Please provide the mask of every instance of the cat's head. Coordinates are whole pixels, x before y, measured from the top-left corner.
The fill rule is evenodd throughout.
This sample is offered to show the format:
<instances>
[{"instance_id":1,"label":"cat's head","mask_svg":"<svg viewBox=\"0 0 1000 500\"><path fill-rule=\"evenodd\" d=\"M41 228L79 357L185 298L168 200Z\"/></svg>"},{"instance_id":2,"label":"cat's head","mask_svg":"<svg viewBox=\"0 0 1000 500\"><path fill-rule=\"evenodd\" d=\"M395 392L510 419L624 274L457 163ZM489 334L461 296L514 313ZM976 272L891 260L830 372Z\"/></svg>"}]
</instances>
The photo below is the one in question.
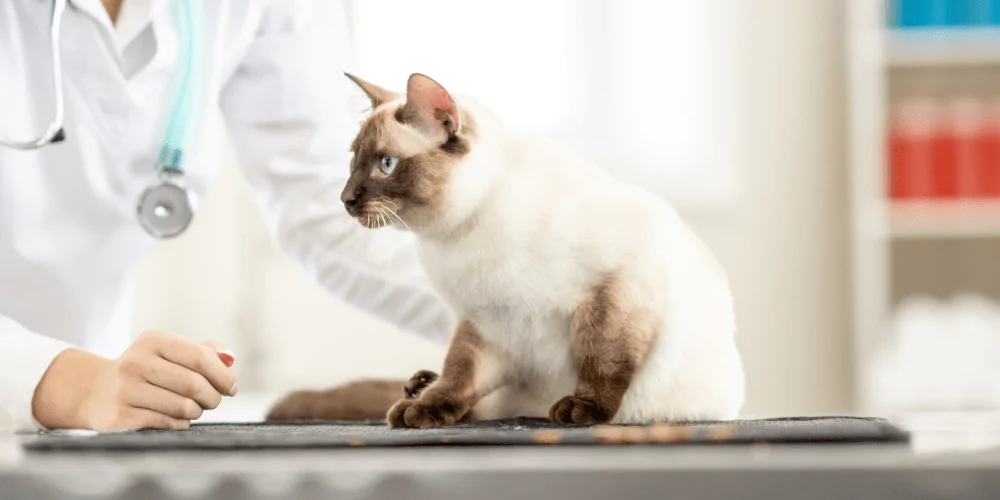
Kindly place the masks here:
<instances>
[{"instance_id":1,"label":"cat's head","mask_svg":"<svg viewBox=\"0 0 1000 500\"><path fill-rule=\"evenodd\" d=\"M405 226L415 232L441 225L441 221L458 218L471 209L486 180L485 172L470 172L467 164L481 141L471 113L460 108L454 97L441 85L427 76L416 74L410 75L405 94L393 92L348 74L370 99L373 113L365 119L351 147L353 155L350 176L341 197L347 211L363 225L374 228L390 225Z\"/></svg>"}]
</instances>

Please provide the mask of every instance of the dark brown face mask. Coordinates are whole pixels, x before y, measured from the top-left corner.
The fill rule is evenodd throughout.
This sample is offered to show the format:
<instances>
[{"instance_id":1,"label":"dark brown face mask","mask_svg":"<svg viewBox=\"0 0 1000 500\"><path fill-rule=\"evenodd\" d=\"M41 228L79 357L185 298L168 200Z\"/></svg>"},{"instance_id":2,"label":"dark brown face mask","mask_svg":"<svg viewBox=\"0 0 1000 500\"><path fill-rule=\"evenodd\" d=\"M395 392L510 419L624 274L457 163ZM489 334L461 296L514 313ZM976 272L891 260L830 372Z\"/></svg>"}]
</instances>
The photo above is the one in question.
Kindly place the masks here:
<instances>
[{"instance_id":1,"label":"dark brown face mask","mask_svg":"<svg viewBox=\"0 0 1000 500\"><path fill-rule=\"evenodd\" d=\"M353 154L350 177L340 197L347 212L367 227L380 227L398 222L405 224L404 219L428 217L440 210L452 168L470 151L470 129L465 123L469 121L444 88L426 76L415 74L410 77L406 96L390 92L353 76L347 75L368 95L373 107L372 115L364 122L351 147Z\"/></svg>"}]
</instances>

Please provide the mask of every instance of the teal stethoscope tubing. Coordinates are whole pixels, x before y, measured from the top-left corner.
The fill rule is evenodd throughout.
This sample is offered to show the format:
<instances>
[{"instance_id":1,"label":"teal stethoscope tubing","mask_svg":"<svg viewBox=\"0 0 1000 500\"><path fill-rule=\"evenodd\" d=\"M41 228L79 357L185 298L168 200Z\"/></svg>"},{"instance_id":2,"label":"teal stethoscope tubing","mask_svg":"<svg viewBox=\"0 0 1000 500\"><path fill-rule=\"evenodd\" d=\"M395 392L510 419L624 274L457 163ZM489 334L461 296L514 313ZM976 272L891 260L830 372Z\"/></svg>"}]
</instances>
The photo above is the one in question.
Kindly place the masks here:
<instances>
[{"instance_id":1,"label":"teal stethoscope tubing","mask_svg":"<svg viewBox=\"0 0 1000 500\"><path fill-rule=\"evenodd\" d=\"M178 32L187 34L183 37L180 54L184 57L179 65L180 79L178 90L162 144L157 166L162 173L170 175L183 175L181 165L184 159L184 151L188 144L191 132L191 118L195 101L195 84L198 70L201 66L200 53L197 49L202 43L202 23L200 18L201 10L193 7L192 3L198 0L180 0L177 4L177 19L179 27Z\"/></svg>"},{"instance_id":2,"label":"teal stethoscope tubing","mask_svg":"<svg viewBox=\"0 0 1000 500\"><path fill-rule=\"evenodd\" d=\"M136 209L140 225L151 235L157 238L171 238L182 234L190 224L194 216L196 201L193 193L175 179L183 176L182 164L185 159L184 154L191 136L192 113L195 107L197 78L201 65L199 48L202 41L202 25L199 8L201 0L178 0L176 16L177 33L180 40L178 67L177 95L169 117L156 166L159 174L159 182L148 187L140 196Z\"/></svg>"}]
</instances>

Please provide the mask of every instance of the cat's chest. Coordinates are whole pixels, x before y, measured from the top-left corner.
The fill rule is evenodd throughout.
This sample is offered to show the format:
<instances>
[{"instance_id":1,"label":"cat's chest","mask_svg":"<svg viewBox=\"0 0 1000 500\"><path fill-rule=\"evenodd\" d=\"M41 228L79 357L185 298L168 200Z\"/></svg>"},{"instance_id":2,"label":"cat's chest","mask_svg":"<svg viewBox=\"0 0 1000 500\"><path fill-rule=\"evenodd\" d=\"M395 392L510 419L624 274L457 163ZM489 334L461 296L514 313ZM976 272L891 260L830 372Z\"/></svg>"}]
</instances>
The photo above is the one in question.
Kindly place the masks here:
<instances>
[{"instance_id":1,"label":"cat's chest","mask_svg":"<svg viewBox=\"0 0 1000 500\"><path fill-rule=\"evenodd\" d=\"M557 311L545 313L538 312L526 314L513 313L499 316L479 313L479 317L470 318L481 336L506 359L511 375L522 381L531 381L567 378L573 376L570 324L570 317Z\"/></svg>"},{"instance_id":2,"label":"cat's chest","mask_svg":"<svg viewBox=\"0 0 1000 500\"><path fill-rule=\"evenodd\" d=\"M428 249L423 254L424 266L438 291L450 302L460 315L471 318L475 316L496 321L564 308L565 304L574 300L575 291L567 290L568 283L558 267L524 249L511 245L486 245Z\"/></svg>"},{"instance_id":3,"label":"cat's chest","mask_svg":"<svg viewBox=\"0 0 1000 500\"><path fill-rule=\"evenodd\" d=\"M513 308L528 300L524 277L530 273L531 266L518 262L517 258L501 253L496 249L485 248L472 251L463 251L463 249L441 249L425 254L424 264L427 271L438 290L459 308L466 311L484 308Z\"/></svg>"}]
</instances>

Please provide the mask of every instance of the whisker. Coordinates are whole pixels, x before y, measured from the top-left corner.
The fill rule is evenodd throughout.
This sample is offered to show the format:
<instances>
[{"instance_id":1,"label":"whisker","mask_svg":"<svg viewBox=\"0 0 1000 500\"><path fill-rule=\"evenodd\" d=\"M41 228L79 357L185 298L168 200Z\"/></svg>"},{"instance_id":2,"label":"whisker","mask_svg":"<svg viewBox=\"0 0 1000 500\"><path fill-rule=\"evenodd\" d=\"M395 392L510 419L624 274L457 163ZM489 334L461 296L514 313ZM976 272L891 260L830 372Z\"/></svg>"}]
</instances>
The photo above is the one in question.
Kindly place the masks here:
<instances>
[{"instance_id":1,"label":"whisker","mask_svg":"<svg viewBox=\"0 0 1000 500\"><path fill-rule=\"evenodd\" d=\"M392 204L393 208L398 208L398 207L395 203L390 200L384 200L384 203L387 203Z\"/></svg>"},{"instance_id":2,"label":"whisker","mask_svg":"<svg viewBox=\"0 0 1000 500\"><path fill-rule=\"evenodd\" d=\"M376 212L377 211L384 227L388 225L388 222L385 216L385 214L382 207L380 206L376 208Z\"/></svg>"},{"instance_id":3,"label":"whisker","mask_svg":"<svg viewBox=\"0 0 1000 500\"><path fill-rule=\"evenodd\" d=\"M398 221L404 225L408 231L413 232L410 228L406 223L394 210L390 209L387 207L385 207L388 212L394 216Z\"/></svg>"},{"instance_id":4,"label":"whisker","mask_svg":"<svg viewBox=\"0 0 1000 500\"><path fill-rule=\"evenodd\" d=\"M412 231L409 227L406 222L401 219L394 211L390 211L389 214L393 217L394 217L396 221L397 221L404 226L403 227L409 232L413 232Z\"/></svg>"},{"instance_id":5,"label":"whisker","mask_svg":"<svg viewBox=\"0 0 1000 500\"><path fill-rule=\"evenodd\" d=\"M380 227L384 227L388 225L388 221L383 211L383 206L375 206L375 209L380 220ZM389 260L384 263L384 270L387 275L391 275L392 260ZM382 281L378 293L384 292L389 285L388 281ZM372 288L372 293L374 293L377 286L374 282Z\"/></svg>"}]
</instances>

